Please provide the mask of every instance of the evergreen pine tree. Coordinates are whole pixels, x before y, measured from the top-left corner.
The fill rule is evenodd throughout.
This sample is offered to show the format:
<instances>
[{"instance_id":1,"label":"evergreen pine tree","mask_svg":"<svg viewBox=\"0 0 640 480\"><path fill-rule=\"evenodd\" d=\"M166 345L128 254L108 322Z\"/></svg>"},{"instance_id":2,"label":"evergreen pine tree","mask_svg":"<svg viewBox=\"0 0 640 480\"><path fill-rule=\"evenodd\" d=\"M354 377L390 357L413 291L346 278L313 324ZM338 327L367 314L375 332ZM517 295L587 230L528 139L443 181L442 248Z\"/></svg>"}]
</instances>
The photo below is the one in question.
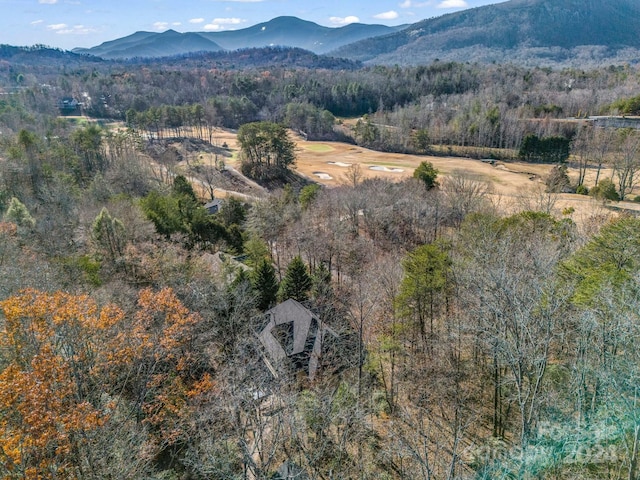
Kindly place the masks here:
<instances>
[{"instance_id":1,"label":"evergreen pine tree","mask_svg":"<svg viewBox=\"0 0 640 480\"><path fill-rule=\"evenodd\" d=\"M183 195L197 203L197 197L193 188L190 182L185 176L181 175L177 175L174 179L172 190L173 195L178 196Z\"/></svg>"},{"instance_id":2,"label":"evergreen pine tree","mask_svg":"<svg viewBox=\"0 0 640 480\"><path fill-rule=\"evenodd\" d=\"M12 197L4 217L8 221L16 224L20 229L31 229L35 227L36 222L29 212L25 205L16 198Z\"/></svg>"},{"instance_id":3,"label":"evergreen pine tree","mask_svg":"<svg viewBox=\"0 0 640 480\"><path fill-rule=\"evenodd\" d=\"M281 301L291 298L300 302L307 300L310 291L312 286L312 280L308 272L307 267L300 257L296 256L289 264L286 271L285 276L281 282L278 296Z\"/></svg>"},{"instance_id":4,"label":"evergreen pine tree","mask_svg":"<svg viewBox=\"0 0 640 480\"><path fill-rule=\"evenodd\" d=\"M92 224L92 236L98 246L102 251L110 260L115 261L123 255L126 241L125 228L122 222L118 219L112 217L106 208L103 208Z\"/></svg>"},{"instance_id":5,"label":"evergreen pine tree","mask_svg":"<svg viewBox=\"0 0 640 480\"><path fill-rule=\"evenodd\" d=\"M252 285L257 295L257 307L261 310L267 310L275 303L279 287L274 267L265 257L257 266L251 277Z\"/></svg>"},{"instance_id":6,"label":"evergreen pine tree","mask_svg":"<svg viewBox=\"0 0 640 480\"><path fill-rule=\"evenodd\" d=\"M331 272L327 268L325 264L321 263L316 270L312 278L313 283L312 294L314 300L323 299L330 299L333 295L333 290L331 282Z\"/></svg>"}]
</instances>

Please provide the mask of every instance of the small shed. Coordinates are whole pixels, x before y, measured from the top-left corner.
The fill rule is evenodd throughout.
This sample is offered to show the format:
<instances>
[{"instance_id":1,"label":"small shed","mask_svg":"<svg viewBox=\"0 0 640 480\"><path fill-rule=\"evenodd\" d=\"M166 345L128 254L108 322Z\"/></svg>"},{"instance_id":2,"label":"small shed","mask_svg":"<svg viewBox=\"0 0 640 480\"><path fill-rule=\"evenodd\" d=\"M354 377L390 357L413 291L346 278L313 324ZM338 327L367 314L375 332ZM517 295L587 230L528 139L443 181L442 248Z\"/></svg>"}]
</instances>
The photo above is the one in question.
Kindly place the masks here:
<instances>
[{"instance_id":1,"label":"small shed","mask_svg":"<svg viewBox=\"0 0 640 480\"><path fill-rule=\"evenodd\" d=\"M207 210L208 214L212 215L218 213L222 207L223 203L223 200L219 199L213 199L213 200L205 204L204 207Z\"/></svg>"}]
</instances>

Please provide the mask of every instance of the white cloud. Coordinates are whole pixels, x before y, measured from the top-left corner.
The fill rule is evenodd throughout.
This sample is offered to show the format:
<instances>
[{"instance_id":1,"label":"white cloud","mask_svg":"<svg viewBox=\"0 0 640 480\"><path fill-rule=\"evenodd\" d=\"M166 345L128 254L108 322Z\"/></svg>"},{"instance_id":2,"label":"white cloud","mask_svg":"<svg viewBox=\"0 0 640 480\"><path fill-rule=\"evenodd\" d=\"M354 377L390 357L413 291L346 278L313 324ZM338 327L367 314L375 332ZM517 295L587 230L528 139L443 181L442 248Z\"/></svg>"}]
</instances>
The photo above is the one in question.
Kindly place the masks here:
<instances>
[{"instance_id":1,"label":"white cloud","mask_svg":"<svg viewBox=\"0 0 640 480\"><path fill-rule=\"evenodd\" d=\"M239 18L215 18L210 22L214 24L227 25L235 25L243 23L244 20L243 20Z\"/></svg>"},{"instance_id":2,"label":"white cloud","mask_svg":"<svg viewBox=\"0 0 640 480\"><path fill-rule=\"evenodd\" d=\"M44 21L40 19L40 20L33 21L32 20L31 25L36 25L44 23Z\"/></svg>"},{"instance_id":3,"label":"white cloud","mask_svg":"<svg viewBox=\"0 0 640 480\"><path fill-rule=\"evenodd\" d=\"M39 0L39 4L54 4L58 3L58 0Z\"/></svg>"},{"instance_id":4,"label":"white cloud","mask_svg":"<svg viewBox=\"0 0 640 480\"><path fill-rule=\"evenodd\" d=\"M330 17L329 19L332 24L337 25L345 25L353 23L359 23L360 19L356 16L349 16L345 17Z\"/></svg>"},{"instance_id":5,"label":"white cloud","mask_svg":"<svg viewBox=\"0 0 640 480\"><path fill-rule=\"evenodd\" d=\"M203 18L194 18L189 20L189 23L193 24L197 24L204 23L205 19Z\"/></svg>"},{"instance_id":6,"label":"white cloud","mask_svg":"<svg viewBox=\"0 0 640 480\"><path fill-rule=\"evenodd\" d=\"M404 0L403 2L398 5L402 8L416 8L429 6L433 4L433 2L431 1L422 2L418 2L411 0Z\"/></svg>"},{"instance_id":7,"label":"white cloud","mask_svg":"<svg viewBox=\"0 0 640 480\"><path fill-rule=\"evenodd\" d=\"M153 24L153 28L157 30L165 30L168 28L169 24L168 22L162 22L158 21Z\"/></svg>"},{"instance_id":8,"label":"white cloud","mask_svg":"<svg viewBox=\"0 0 640 480\"><path fill-rule=\"evenodd\" d=\"M64 35L85 35L95 33L98 31L94 29L87 27L83 25L75 25L70 27L66 24L53 24L46 27L53 31L57 34Z\"/></svg>"},{"instance_id":9,"label":"white cloud","mask_svg":"<svg viewBox=\"0 0 640 480\"><path fill-rule=\"evenodd\" d=\"M385 20L392 20L398 18L399 16L398 12L392 10L392 11L385 12L374 15L373 14L373 18Z\"/></svg>"},{"instance_id":10,"label":"white cloud","mask_svg":"<svg viewBox=\"0 0 640 480\"><path fill-rule=\"evenodd\" d=\"M459 8L467 8L469 7L468 3L464 0L445 0L438 4L436 8L442 9Z\"/></svg>"},{"instance_id":11,"label":"white cloud","mask_svg":"<svg viewBox=\"0 0 640 480\"><path fill-rule=\"evenodd\" d=\"M175 26L181 26L182 24L182 22L174 22L170 25Z\"/></svg>"},{"instance_id":12,"label":"white cloud","mask_svg":"<svg viewBox=\"0 0 640 480\"><path fill-rule=\"evenodd\" d=\"M214 18L211 22L204 26L204 31L218 31L223 30L229 25L238 25L242 23L246 22L246 20L238 18Z\"/></svg>"}]
</instances>

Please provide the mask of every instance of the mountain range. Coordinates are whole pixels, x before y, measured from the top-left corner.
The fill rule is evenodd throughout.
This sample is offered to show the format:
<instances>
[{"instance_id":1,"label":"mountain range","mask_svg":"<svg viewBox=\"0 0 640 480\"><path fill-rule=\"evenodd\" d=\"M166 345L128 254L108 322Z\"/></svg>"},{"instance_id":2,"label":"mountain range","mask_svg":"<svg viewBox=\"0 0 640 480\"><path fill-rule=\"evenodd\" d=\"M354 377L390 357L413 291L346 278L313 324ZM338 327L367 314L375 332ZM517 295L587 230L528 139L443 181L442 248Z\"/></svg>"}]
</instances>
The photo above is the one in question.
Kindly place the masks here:
<instances>
[{"instance_id":1,"label":"mountain range","mask_svg":"<svg viewBox=\"0 0 640 480\"><path fill-rule=\"evenodd\" d=\"M389 27L378 25L351 24L340 28L329 28L293 17L281 17L244 29L220 32L180 33L170 30L163 33L141 32L88 49L74 49L75 53L86 53L104 58L160 57L199 51L216 51L279 45L306 49L318 54L326 54L372 64L411 64L428 63L436 59L457 61L502 62L536 65L588 66L616 63L637 63L640 59L640 0L510 0L505 2L466 10L420 21L407 26Z\"/></svg>"},{"instance_id":2,"label":"mountain range","mask_svg":"<svg viewBox=\"0 0 640 480\"><path fill-rule=\"evenodd\" d=\"M76 53L93 55L108 59L169 56L201 51L212 52L223 50L233 50L274 46L285 46L305 49L318 54L323 54L359 40L392 33L402 29L407 26L391 27L380 25L351 24L338 28L325 27L309 21L302 20L296 17L278 17L266 22L242 29L219 32L180 33L170 29L162 33L146 32L137 32L129 36L104 43L98 46L86 49L79 48L72 50Z\"/></svg>"}]
</instances>

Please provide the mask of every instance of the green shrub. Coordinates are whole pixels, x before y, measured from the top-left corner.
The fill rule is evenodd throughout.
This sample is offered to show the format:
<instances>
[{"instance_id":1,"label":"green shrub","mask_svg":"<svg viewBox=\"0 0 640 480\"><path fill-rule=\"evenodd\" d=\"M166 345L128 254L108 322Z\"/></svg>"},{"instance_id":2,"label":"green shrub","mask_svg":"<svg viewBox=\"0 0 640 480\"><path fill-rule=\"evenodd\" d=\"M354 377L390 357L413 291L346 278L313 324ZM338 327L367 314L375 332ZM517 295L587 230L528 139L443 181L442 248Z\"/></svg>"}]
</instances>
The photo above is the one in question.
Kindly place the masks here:
<instances>
[{"instance_id":1,"label":"green shrub","mask_svg":"<svg viewBox=\"0 0 640 480\"><path fill-rule=\"evenodd\" d=\"M577 194L584 195L588 195L589 193L589 189L584 185L577 185L575 193Z\"/></svg>"},{"instance_id":2,"label":"green shrub","mask_svg":"<svg viewBox=\"0 0 640 480\"><path fill-rule=\"evenodd\" d=\"M433 164L427 161L423 161L419 165L414 172L413 177L417 179L422 181L427 189L429 190L438 186L438 183L436 179L438 174L438 170L434 168Z\"/></svg>"},{"instance_id":3,"label":"green shrub","mask_svg":"<svg viewBox=\"0 0 640 480\"><path fill-rule=\"evenodd\" d=\"M88 255L83 255L77 259L77 265L83 273L86 280L92 285L97 287L102 285L102 280L99 273L101 267L101 263L97 260Z\"/></svg>"},{"instance_id":4,"label":"green shrub","mask_svg":"<svg viewBox=\"0 0 640 480\"><path fill-rule=\"evenodd\" d=\"M602 200L606 200L619 201L620 199L616 189L615 185L612 180L608 179L602 179L597 186L595 186L590 190L589 195L597 199Z\"/></svg>"}]
</instances>

